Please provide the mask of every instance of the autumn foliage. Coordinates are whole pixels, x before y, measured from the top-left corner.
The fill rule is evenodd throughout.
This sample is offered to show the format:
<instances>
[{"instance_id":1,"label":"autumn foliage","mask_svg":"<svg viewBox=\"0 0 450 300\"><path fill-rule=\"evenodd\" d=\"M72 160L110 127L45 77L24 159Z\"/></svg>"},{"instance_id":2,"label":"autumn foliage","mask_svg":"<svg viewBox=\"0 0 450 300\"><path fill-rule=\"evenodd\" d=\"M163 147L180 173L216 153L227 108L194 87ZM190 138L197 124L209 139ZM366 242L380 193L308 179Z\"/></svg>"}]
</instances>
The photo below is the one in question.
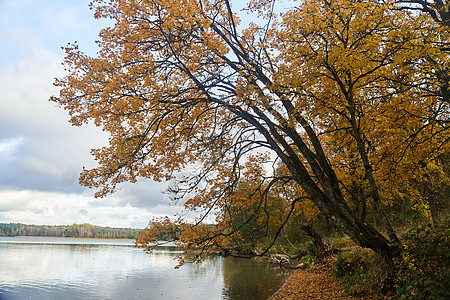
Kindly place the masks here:
<instances>
[{"instance_id":1,"label":"autumn foliage","mask_svg":"<svg viewBox=\"0 0 450 300\"><path fill-rule=\"evenodd\" d=\"M292 7L276 14L277 1L249 1L248 12L259 14L258 24L251 23L244 29L239 22L246 14L234 12L229 0L201 1L197 0L107 1L98 0L93 3L96 18L112 18L115 26L101 30L98 57L89 57L74 44L65 47L67 76L56 80L60 95L51 99L67 109L75 126L92 121L110 134L109 146L91 151L99 167L82 171L80 184L98 189L96 196L102 197L114 192L119 184L143 178L173 181L170 190L175 201L183 201L186 209L197 212L199 216L195 222L155 219L137 242L144 247L153 244L155 234L179 225L181 234L175 239L186 251L186 257L196 259L210 252L229 253L261 236L273 236L261 249L252 249L252 255L261 255L267 252L286 226L300 220L313 220L320 212L348 235L359 245L370 248L389 259L393 253L391 247L398 239L388 211L410 208L428 217L439 218L439 192L448 185L449 121L449 55L444 49L450 40L448 27L427 14L403 6L413 5L407 1L344 0L294 1ZM374 228L366 218L370 209L382 223L386 236ZM214 226L206 226L203 221L214 217Z\"/></svg>"}]
</instances>

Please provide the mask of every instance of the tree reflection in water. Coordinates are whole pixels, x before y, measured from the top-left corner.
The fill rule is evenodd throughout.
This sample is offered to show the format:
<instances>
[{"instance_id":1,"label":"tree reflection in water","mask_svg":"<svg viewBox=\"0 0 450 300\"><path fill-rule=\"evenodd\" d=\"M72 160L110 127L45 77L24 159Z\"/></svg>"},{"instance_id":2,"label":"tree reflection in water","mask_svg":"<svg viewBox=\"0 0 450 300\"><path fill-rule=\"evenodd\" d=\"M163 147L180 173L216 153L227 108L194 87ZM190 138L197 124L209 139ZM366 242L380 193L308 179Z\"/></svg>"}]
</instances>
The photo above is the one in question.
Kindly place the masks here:
<instances>
[{"instance_id":1,"label":"tree reflection in water","mask_svg":"<svg viewBox=\"0 0 450 300\"><path fill-rule=\"evenodd\" d=\"M240 299L244 300L247 299L252 300L267 299L279 289L282 283L287 276L287 273L283 273L277 265L270 264L265 261L253 259L241 259L228 257L224 259L222 267L225 286L223 293L224 299L235 300Z\"/></svg>"}]
</instances>

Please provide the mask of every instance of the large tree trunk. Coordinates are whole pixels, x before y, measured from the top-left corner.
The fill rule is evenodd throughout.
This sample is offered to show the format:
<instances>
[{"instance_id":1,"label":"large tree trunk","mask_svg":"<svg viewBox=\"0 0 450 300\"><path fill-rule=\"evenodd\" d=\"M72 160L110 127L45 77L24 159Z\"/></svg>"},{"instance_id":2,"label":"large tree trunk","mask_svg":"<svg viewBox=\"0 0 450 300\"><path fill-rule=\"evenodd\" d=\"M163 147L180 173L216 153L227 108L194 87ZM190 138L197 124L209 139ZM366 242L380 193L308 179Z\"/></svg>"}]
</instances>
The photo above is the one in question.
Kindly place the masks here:
<instances>
[{"instance_id":1,"label":"large tree trunk","mask_svg":"<svg viewBox=\"0 0 450 300\"><path fill-rule=\"evenodd\" d=\"M365 172L366 178L370 186L371 196L373 200L379 215L380 215L382 223L390 239L394 242L399 242L399 240L387 217L382 204L381 198L379 194L378 187L375 180L373 173L373 169L369 159L367 151L365 142L363 140L358 123L356 119L356 112L352 94L348 93L346 97L349 105L350 120L353 132L353 136L356 142L361 161L363 165Z\"/></svg>"}]
</instances>

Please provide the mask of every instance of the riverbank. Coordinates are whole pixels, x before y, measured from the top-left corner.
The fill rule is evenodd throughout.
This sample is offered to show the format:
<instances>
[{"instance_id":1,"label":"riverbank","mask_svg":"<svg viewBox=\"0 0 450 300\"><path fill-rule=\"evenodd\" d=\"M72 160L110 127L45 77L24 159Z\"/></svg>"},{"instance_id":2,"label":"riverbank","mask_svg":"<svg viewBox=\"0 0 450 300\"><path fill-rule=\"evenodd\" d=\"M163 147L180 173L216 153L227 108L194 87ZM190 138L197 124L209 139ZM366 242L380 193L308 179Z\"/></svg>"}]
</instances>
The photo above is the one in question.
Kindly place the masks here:
<instances>
[{"instance_id":1,"label":"riverbank","mask_svg":"<svg viewBox=\"0 0 450 300\"><path fill-rule=\"evenodd\" d=\"M269 300L319 299L326 300L378 300L383 299L382 296L358 297L358 298L347 295L343 290L342 285L331 275L331 267L335 257L330 257L323 262L309 269L300 269L292 270L289 277L283 285Z\"/></svg>"}]
</instances>

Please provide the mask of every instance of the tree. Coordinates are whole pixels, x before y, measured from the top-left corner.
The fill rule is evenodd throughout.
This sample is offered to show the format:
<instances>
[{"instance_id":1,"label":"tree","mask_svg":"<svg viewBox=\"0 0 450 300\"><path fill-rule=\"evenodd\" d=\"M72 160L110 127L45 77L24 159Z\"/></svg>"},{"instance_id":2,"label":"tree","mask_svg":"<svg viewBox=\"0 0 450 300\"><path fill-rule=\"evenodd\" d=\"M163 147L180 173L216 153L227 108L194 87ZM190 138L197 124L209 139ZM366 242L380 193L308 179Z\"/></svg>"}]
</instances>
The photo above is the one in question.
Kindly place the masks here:
<instances>
[{"instance_id":1,"label":"tree","mask_svg":"<svg viewBox=\"0 0 450 300\"><path fill-rule=\"evenodd\" d=\"M228 0L202 1L197 0L107 1L97 0L95 17L114 19L114 27L101 30L98 57L90 57L82 53L75 44L67 46L65 63L68 75L55 81L61 89L59 96L51 98L70 112L72 124L79 126L91 120L110 134L109 146L91 151L100 166L81 172L80 184L101 189L95 195L101 197L114 192L117 185L125 181L134 182L140 177L158 180L177 180L171 189L176 201L193 194L184 204L187 209L201 213L196 224L176 223L183 230L178 242L195 258L212 251L226 252L238 232L230 229L230 202L243 178L252 177L253 194L260 200L253 207L263 211L269 200L269 192L279 184L291 182L300 195L289 200L289 209L280 212L277 236L293 214L298 203L306 199L310 201L358 244L372 249L390 261L393 254L392 246L398 239L385 211L391 193L404 187L397 179L414 177L415 168L448 152L448 103L439 96L442 85L435 73L437 65L448 66L448 55L435 43L448 40L448 32L428 17L403 10L393 1L334 0L302 1L276 19L273 10L276 1L250 1L249 8L267 19L264 27L253 24L239 32L239 21ZM378 231L350 206L353 198L372 202L381 218L388 237ZM287 172L281 175L269 170L271 164L283 164ZM215 226L206 226L201 222L210 214L216 215ZM151 238L140 240L147 247Z\"/></svg>"},{"instance_id":2,"label":"tree","mask_svg":"<svg viewBox=\"0 0 450 300\"><path fill-rule=\"evenodd\" d=\"M425 1L427 0L400 0L397 2L406 5L400 7L412 10L419 10L423 12L428 14L434 21L445 26L450 27L450 5L449 1L445 0Z\"/></svg>"},{"instance_id":3,"label":"tree","mask_svg":"<svg viewBox=\"0 0 450 300\"><path fill-rule=\"evenodd\" d=\"M430 44L447 39L448 34L445 29L429 22L421 16L406 14L391 14L395 6L366 2L345 1L335 2L319 7L312 2L301 11L291 11L296 16L287 16L299 24L295 33L293 27L288 25L284 34L279 40L284 44L284 59L289 62L286 73L309 72L299 78L300 83L288 78L284 86L289 86L292 93L302 97L302 108L318 128L324 128L322 139L328 148L334 148L335 165L341 173L339 177L346 193L357 202L364 201L368 197L372 197L391 239L396 240L385 216L381 199L390 200L394 194L411 189L405 183L423 173L426 162L437 158L448 136L448 104L440 93L442 85L437 75L430 78L430 74L448 64L448 55ZM334 10L334 18L330 18L329 10ZM438 33L433 39L431 31ZM424 38L424 34L429 34L430 39Z\"/></svg>"}]
</instances>

